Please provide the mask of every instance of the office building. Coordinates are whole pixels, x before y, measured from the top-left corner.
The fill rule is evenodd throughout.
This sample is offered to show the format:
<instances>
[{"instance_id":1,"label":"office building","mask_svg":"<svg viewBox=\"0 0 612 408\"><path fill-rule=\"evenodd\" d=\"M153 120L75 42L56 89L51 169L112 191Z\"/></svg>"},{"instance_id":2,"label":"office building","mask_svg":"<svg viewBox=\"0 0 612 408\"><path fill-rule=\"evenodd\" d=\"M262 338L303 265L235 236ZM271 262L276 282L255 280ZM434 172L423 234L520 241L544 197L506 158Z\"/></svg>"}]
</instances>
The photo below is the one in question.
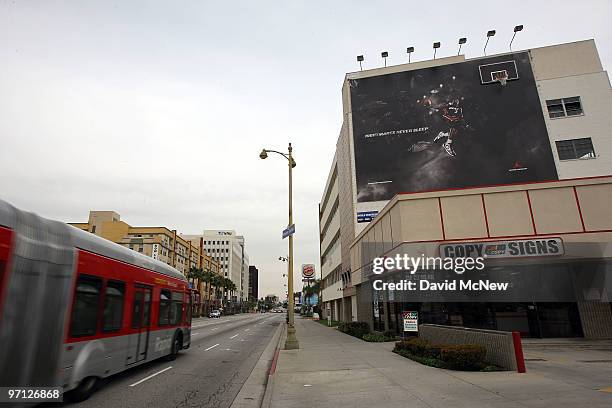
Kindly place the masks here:
<instances>
[{"instance_id":1,"label":"office building","mask_svg":"<svg viewBox=\"0 0 612 408\"><path fill-rule=\"evenodd\" d=\"M258 268L253 265L249 265L249 281L248 298L256 301L259 297L258 296Z\"/></svg>"},{"instance_id":2,"label":"office building","mask_svg":"<svg viewBox=\"0 0 612 408\"><path fill-rule=\"evenodd\" d=\"M319 208L323 314L339 320L367 321L373 329L401 331L401 313L406 310L418 310L422 322L518 331L529 337L612 337L612 320L609 245L612 241L612 213L608 209L612 193L612 119L609 114L612 102L609 78L600 61L594 41L590 40L469 59L462 55L350 73L346 75L342 88L343 122ZM496 271L497 277L515 274L522 279L513 281L513 290L493 298L488 296L461 298L432 295L428 298L408 291L374 290L373 258L405 253L414 256L442 256L454 248L486 248L499 259L489 259L488 271ZM513 257L509 248L538 248L552 241L562 252L525 252ZM398 279L390 273L384 279Z\"/></svg>"}]
</instances>

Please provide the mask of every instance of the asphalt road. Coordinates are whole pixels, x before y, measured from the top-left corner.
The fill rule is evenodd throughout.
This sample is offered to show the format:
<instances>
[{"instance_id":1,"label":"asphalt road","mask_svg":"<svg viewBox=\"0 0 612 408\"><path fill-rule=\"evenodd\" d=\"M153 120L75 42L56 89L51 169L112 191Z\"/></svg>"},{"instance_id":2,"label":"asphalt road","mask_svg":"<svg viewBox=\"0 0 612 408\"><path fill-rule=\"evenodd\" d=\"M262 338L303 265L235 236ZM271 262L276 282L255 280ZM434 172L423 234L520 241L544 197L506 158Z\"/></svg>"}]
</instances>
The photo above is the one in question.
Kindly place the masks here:
<instances>
[{"instance_id":1,"label":"asphalt road","mask_svg":"<svg viewBox=\"0 0 612 408\"><path fill-rule=\"evenodd\" d=\"M189 350L182 350L174 361L157 360L106 379L99 390L87 400L78 404L53 405L89 408L108 407L152 408L193 407L229 407L253 369L264 349L271 340L276 329L285 318L285 314L243 314L232 316L225 316L218 319L195 318L192 324L192 342Z\"/></svg>"}]
</instances>

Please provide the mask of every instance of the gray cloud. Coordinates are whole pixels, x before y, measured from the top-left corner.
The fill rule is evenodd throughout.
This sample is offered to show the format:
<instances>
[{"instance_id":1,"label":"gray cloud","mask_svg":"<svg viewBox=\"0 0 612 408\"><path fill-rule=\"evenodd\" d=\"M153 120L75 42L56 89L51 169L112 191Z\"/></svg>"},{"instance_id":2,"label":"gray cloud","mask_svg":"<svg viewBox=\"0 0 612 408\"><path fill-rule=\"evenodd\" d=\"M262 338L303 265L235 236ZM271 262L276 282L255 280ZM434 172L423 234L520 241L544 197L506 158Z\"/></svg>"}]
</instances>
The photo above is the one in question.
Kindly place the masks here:
<instances>
[{"instance_id":1,"label":"gray cloud","mask_svg":"<svg viewBox=\"0 0 612 408\"><path fill-rule=\"evenodd\" d=\"M294 142L297 164L295 175L296 265L318 261L317 207L328 172L342 118L340 90L344 73L357 69L355 54L366 55L365 67L381 66L380 51L389 50L389 64L406 62L405 46L417 47L413 59L430 59L433 40L443 42L438 56L455 54L457 37L468 36L467 57L481 56L485 30L496 27L498 34L489 44L489 53L506 51L514 24L525 24L514 46L518 49L595 37L605 67L612 59L612 44L607 18L612 12L608 1L590 1L588 7L577 8L571 1L541 2L516 1L497 11L481 2L439 2L435 4L398 1L384 3L346 0L333 2L188 1L184 2L69 2L0 2L0 197L22 208L65 221L86 220L89 209L114 209L131 225L162 225L195 234L205 228L231 228L246 236L251 262L261 268L260 293L284 293L281 276L286 266L276 258L287 253L286 242L279 238L287 217L285 162L274 156L263 162L257 156L262 147L285 149L288 141Z\"/></svg>"}]
</instances>

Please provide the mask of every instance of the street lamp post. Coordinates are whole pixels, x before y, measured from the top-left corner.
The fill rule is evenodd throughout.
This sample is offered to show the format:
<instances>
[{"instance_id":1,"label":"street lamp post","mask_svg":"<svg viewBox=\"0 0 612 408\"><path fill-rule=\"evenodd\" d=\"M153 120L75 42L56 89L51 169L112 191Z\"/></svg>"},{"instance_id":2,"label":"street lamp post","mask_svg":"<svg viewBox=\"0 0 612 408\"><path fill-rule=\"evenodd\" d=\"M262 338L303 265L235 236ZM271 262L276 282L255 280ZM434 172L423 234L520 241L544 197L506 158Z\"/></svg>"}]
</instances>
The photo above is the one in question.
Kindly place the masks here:
<instances>
[{"instance_id":1,"label":"street lamp post","mask_svg":"<svg viewBox=\"0 0 612 408\"><path fill-rule=\"evenodd\" d=\"M296 335L294 320L294 307L293 284L293 233L289 237L288 271L288 319L287 338L285 344L285 350L298 349L299 345ZM280 154L288 160L288 178L289 184L288 193L289 199L288 222L288 226L293 225L292 200L292 170L296 165L296 164L292 156L292 147L290 142L288 148L288 153L284 153L272 150L263 149L260 155L260 159L266 159L269 152Z\"/></svg>"}]
</instances>

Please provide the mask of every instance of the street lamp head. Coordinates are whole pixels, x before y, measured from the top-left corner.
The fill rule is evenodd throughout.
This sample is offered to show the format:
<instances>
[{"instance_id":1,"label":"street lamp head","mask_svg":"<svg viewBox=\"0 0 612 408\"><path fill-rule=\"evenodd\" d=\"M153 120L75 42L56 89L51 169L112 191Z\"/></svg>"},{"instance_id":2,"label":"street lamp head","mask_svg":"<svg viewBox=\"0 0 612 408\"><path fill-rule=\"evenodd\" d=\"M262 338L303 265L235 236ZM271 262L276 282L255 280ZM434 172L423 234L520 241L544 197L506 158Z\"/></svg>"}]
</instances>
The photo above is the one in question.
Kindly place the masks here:
<instances>
[{"instance_id":1,"label":"street lamp head","mask_svg":"<svg viewBox=\"0 0 612 408\"><path fill-rule=\"evenodd\" d=\"M294 159L291 157L290 161L291 163L291 167L294 168L296 167L296 163Z\"/></svg>"},{"instance_id":2,"label":"street lamp head","mask_svg":"<svg viewBox=\"0 0 612 408\"><path fill-rule=\"evenodd\" d=\"M262 159L266 159L268 157L267 153L265 149L263 149L259 156Z\"/></svg>"}]
</instances>

